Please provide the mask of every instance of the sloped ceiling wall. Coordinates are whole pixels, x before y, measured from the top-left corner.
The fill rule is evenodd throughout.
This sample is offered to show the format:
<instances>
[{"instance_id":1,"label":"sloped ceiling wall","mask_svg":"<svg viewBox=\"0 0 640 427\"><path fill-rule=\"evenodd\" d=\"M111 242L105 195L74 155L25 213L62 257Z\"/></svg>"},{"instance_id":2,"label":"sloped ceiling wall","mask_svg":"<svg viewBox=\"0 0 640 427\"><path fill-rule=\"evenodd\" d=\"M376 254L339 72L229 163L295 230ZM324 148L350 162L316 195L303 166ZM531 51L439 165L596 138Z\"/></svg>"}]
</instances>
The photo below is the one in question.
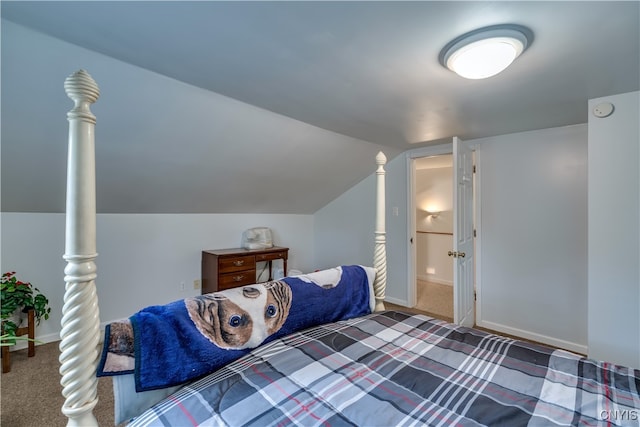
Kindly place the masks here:
<instances>
[{"instance_id":1,"label":"sloped ceiling wall","mask_svg":"<svg viewBox=\"0 0 640 427\"><path fill-rule=\"evenodd\" d=\"M62 212L63 206L66 125L62 117L71 105L61 88L65 77L79 67L88 69L104 92L94 109L98 118L98 208L100 212L207 212L312 213L369 174L371 159L383 145L390 160L400 151L447 141L455 134L465 140L586 122L588 99L639 90L639 2L532 2L510 1L454 2L181 2L0 1L2 19L2 211ZM437 55L446 43L469 30L508 22L525 25L534 32L534 43L510 68L494 78L477 81L464 80L439 64Z\"/></svg>"},{"instance_id":2,"label":"sloped ceiling wall","mask_svg":"<svg viewBox=\"0 0 640 427\"><path fill-rule=\"evenodd\" d=\"M26 1L0 1L0 12L5 19L93 51L333 132L380 144L408 150L419 144L435 144L456 135L466 140L523 131L585 123L587 119L586 103L590 98L638 90L640 56L639 3L626 1L404 1L256 1ZM438 60L442 47L460 35L487 26L509 23L524 25L534 33L530 47L504 72L492 78L473 81L465 80L443 67Z\"/></svg>"},{"instance_id":3,"label":"sloped ceiling wall","mask_svg":"<svg viewBox=\"0 0 640 427\"><path fill-rule=\"evenodd\" d=\"M192 86L73 45L3 20L2 25L2 212L64 212L66 172L67 128L66 113L72 106L63 89L64 79L79 68L87 69L100 86L101 96L92 109L98 120L96 131L97 207L99 213L279 213L312 214L374 171L374 155L382 149L390 159L402 151L335 133Z\"/></svg>"}]
</instances>

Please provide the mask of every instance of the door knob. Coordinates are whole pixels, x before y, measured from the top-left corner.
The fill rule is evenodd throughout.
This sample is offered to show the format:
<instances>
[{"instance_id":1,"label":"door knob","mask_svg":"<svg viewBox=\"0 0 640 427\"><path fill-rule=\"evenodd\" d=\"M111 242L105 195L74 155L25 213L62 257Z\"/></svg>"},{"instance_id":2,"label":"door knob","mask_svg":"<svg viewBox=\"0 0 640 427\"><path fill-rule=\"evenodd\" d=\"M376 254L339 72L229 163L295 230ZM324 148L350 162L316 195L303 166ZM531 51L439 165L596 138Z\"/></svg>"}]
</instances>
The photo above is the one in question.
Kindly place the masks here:
<instances>
[{"instance_id":1,"label":"door knob","mask_svg":"<svg viewBox=\"0 0 640 427\"><path fill-rule=\"evenodd\" d=\"M466 254L464 253L466 252L459 252L458 255L459 257L464 258Z\"/></svg>"},{"instance_id":2,"label":"door knob","mask_svg":"<svg viewBox=\"0 0 640 427\"><path fill-rule=\"evenodd\" d=\"M457 255L457 252L452 251L448 251L448 256L453 256L454 258L457 257L458 253Z\"/></svg>"}]
</instances>

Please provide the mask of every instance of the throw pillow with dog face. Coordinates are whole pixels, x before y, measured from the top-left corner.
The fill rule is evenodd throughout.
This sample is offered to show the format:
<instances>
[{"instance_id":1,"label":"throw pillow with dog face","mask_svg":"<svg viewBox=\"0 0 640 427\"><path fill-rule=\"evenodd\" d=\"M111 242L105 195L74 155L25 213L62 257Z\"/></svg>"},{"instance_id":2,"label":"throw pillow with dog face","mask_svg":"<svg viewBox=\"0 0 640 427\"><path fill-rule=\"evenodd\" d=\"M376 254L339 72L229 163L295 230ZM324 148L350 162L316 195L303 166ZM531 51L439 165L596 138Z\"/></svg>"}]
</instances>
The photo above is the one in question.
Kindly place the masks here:
<instances>
[{"instance_id":1,"label":"throw pillow with dog face","mask_svg":"<svg viewBox=\"0 0 640 427\"><path fill-rule=\"evenodd\" d=\"M149 306L134 314L125 325L108 324L97 376L121 375L128 372L134 374L136 391L148 391L176 385L198 378L246 355L251 349L294 332L320 324L343 320L370 313L375 301L372 287L375 271L371 267L345 266L294 277L286 277L277 282L259 283L179 300L163 305ZM111 368L110 359L116 356L119 361L125 357L129 363ZM135 358L131 356L131 342Z\"/></svg>"},{"instance_id":2,"label":"throw pillow with dog face","mask_svg":"<svg viewBox=\"0 0 640 427\"><path fill-rule=\"evenodd\" d=\"M291 305L292 292L288 284L280 281L229 289L221 293L207 294L184 300L189 316L201 334L218 347L225 349L242 349L256 347L268 337L279 330L287 319Z\"/></svg>"}]
</instances>

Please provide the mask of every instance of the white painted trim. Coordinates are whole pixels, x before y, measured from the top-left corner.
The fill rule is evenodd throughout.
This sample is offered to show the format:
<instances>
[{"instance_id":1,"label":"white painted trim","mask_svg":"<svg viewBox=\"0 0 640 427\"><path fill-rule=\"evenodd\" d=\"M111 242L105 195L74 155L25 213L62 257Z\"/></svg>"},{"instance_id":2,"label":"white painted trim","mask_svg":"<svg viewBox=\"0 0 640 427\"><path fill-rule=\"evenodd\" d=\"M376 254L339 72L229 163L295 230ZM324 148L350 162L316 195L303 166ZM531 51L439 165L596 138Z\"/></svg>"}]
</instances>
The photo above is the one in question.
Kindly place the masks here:
<instances>
[{"instance_id":1,"label":"white painted trim","mask_svg":"<svg viewBox=\"0 0 640 427\"><path fill-rule=\"evenodd\" d=\"M483 322L477 322L477 326L519 337L545 344L555 347L578 353L585 356L587 353L587 346L568 341L563 340L524 330L503 325L498 323L482 321Z\"/></svg>"},{"instance_id":2,"label":"white painted trim","mask_svg":"<svg viewBox=\"0 0 640 427\"><path fill-rule=\"evenodd\" d=\"M59 332L56 332L48 334L34 337L36 341L36 346L37 346L54 342L61 340ZM99 342L101 347L104 340L104 333L106 325L113 322L112 320L107 322L101 322L100 327L100 337ZM18 341L15 346L11 346L10 351L15 351L27 348L27 341Z\"/></svg>"},{"instance_id":3,"label":"white painted trim","mask_svg":"<svg viewBox=\"0 0 640 427\"><path fill-rule=\"evenodd\" d=\"M35 342L36 347L40 345L47 344L53 342L59 341L60 339L59 333L46 334L48 335L38 336L35 337L36 343ZM26 349L28 345L28 341L18 341L15 345L10 347L9 351L11 352Z\"/></svg>"},{"instance_id":4,"label":"white painted trim","mask_svg":"<svg viewBox=\"0 0 640 427\"><path fill-rule=\"evenodd\" d=\"M437 278L432 277L429 275L419 275L417 276L418 280L427 281L433 283L444 285L453 286L453 281L445 280Z\"/></svg>"},{"instance_id":5,"label":"white painted trim","mask_svg":"<svg viewBox=\"0 0 640 427\"><path fill-rule=\"evenodd\" d=\"M441 155L452 154L453 150L452 143L443 144L418 148L405 152L406 160L407 188L407 241L406 239L408 257L407 258L407 292L408 300L406 303L410 307L415 306L417 299L417 290L416 286L417 276L416 268L417 260L416 247L415 243L416 241L415 212L416 210L414 192L415 194L415 169L414 160L420 158Z\"/></svg>"},{"instance_id":6,"label":"white painted trim","mask_svg":"<svg viewBox=\"0 0 640 427\"><path fill-rule=\"evenodd\" d=\"M482 242L481 237L482 236L481 229L482 220L481 209L481 179L482 175L481 158L481 151L479 143L470 147L474 150L474 158L476 170L475 175L474 189L475 207L475 219L474 226L476 231L475 246L475 274L476 318L476 324L483 321L482 314L482 273L482 253L481 246Z\"/></svg>"},{"instance_id":7,"label":"white painted trim","mask_svg":"<svg viewBox=\"0 0 640 427\"><path fill-rule=\"evenodd\" d=\"M415 204L414 198L415 190L415 168L414 159L410 155L409 151L406 156L407 190L407 202L408 206L407 211L407 256L407 292L406 294L408 299L407 304L411 307L415 306L417 301L417 288L414 284L416 281L416 274L417 254L416 247L417 239L415 221L416 223Z\"/></svg>"},{"instance_id":8,"label":"white painted trim","mask_svg":"<svg viewBox=\"0 0 640 427\"><path fill-rule=\"evenodd\" d=\"M408 303L408 301L395 298L386 296L388 297L385 297L385 302L387 302L405 307L409 308L414 307Z\"/></svg>"}]
</instances>

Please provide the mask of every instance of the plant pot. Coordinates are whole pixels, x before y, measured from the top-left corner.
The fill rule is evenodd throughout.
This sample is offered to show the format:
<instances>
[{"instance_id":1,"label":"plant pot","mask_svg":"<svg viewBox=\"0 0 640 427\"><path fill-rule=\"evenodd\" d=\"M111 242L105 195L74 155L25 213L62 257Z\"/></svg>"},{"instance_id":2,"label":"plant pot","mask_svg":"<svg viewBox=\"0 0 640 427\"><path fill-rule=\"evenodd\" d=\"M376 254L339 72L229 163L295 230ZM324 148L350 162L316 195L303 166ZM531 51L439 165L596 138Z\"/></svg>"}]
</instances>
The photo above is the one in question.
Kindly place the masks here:
<instances>
[{"instance_id":1,"label":"plant pot","mask_svg":"<svg viewBox=\"0 0 640 427\"><path fill-rule=\"evenodd\" d=\"M18 311L16 310L9 318L3 319L3 323L5 321L10 321L14 323L18 328L22 326L22 324L27 318L27 311L21 310L23 311Z\"/></svg>"},{"instance_id":2,"label":"plant pot","mask_svg":"<svg viewBox=\"0 0 640 427\"><path fill-rule=\"evenodd\" d=\"M34 309L34 307L32 306L25 306L21 311L21 313L27 314L29 310ZM27 316L22 317L21 315L22 319L23 318Z\"/></svg>"}]
</instances>

